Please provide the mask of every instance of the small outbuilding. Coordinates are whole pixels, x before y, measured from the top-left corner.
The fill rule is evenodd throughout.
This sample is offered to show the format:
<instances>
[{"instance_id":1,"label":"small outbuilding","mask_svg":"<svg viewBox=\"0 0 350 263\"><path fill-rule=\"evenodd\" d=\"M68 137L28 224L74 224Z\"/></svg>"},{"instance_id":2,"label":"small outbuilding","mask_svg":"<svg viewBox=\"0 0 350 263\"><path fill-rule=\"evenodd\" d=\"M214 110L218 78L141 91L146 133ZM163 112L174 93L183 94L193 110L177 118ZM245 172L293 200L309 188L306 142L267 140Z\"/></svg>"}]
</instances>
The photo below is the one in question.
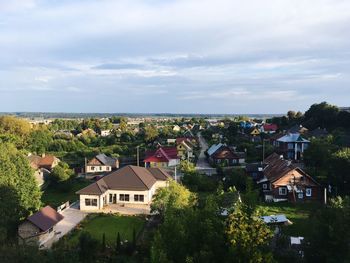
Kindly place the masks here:
<instances>
[{"instance_id":1,"label":"small outbuilding","mask_svg":"<svg viewBox=\"0 0 350 263\"><path fill-rule=\"evenodd\" d=\"M36 245L40 247L44 243L54 237L56 224L61 221L64 217L54 209L50 206L46 206L37 212L27 218L24 222L19 225L18 232L19 240L19 244Z\"/></svg>"}]
</instances>

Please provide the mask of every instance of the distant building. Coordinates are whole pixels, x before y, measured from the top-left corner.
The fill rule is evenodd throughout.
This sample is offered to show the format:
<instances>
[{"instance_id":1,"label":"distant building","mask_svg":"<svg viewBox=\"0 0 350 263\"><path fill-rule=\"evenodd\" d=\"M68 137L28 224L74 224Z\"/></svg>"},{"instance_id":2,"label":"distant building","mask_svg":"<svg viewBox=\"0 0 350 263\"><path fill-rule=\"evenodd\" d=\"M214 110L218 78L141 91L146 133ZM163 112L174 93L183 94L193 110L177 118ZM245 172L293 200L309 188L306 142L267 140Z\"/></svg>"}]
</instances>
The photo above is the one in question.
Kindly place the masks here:
<instances>
[{"instance_id":1,"label":"distant building","mask_svg":"<svg viewBox=\"0 0 350 263\"><path fill-rule=\"evenodd\" d=\"M175 147L159 147L157 150L147 151L146 154L144 161L145 167L169 167L178 165L180 163L180 159L177 154L177 148Z\"/></svg>"},{"instance_id":2,"label":"distant building","mask_svg":"<svg viewBox=\"0 0 350 263\"><path fill-rule=\"evenodd\" d=\"M46 206L26 219L24 222L19 225L18 232L19 240L19 244L35 245L40 247L42 244L54 237L55 233L55 227L57 223L61 221L64 217L60 214L54 209L49 206Z\"/></svg>"},{"instance_id":3,"label":"distant building","mask_svg":"<svg viewBox=\"0 0 350 263\"><path fill-rule=\"evenodd\" d=\"M284 157L288 159L297 160L302 160L304 151L309 147L310 141L306 139L303 138L300 133L288 133L275 141L275 145L277 148L279 153L283 154Z\"/></svg>"},{"instance_id":4,"label":"distant building","mask_svg":"<svg viewBox=\"0 0 350 263\"><path fill-rule=\"evenodd\" d=\"M100 133L101 137L106 137L110 135L111 134L111 130L101 130Z\"/></svg>"},{"instance_id":5,"label":"distant building","mask_svg":"<svg viewBox=\"0 0 350 263\"><path fill-rule=\"evenodd\" d=\"M236 152L232 147L228 147L226 144L218 143L220 144L215 144L210 147L207 152L210 163L214 165L223 164L227 166L232 166L239 165L245 163L245 156L246 156L245 152Z\"/></svg>"},{"instance_id":6,"label":"distant building","mask_svg":"<svg viewBox=\"0 0 350 263\"><path fill-rule=\"evenodd\" d=\"M111 172L111 171L119 168L119 162L118 158L108 156L103 153L97 155L92 159L88 162L85 169L86 173L98 173Z\"/></svg>"}]
</instances>

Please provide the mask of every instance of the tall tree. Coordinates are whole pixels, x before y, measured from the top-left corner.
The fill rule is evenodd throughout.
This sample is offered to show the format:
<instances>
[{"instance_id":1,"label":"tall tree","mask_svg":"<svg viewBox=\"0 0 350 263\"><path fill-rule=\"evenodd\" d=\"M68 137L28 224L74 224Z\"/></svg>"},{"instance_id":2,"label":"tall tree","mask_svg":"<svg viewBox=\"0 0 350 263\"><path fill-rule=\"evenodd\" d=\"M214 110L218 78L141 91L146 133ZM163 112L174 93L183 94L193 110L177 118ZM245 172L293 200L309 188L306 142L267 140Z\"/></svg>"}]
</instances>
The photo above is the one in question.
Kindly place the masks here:
<instances>
[{"instance_id":1,"label":"tall tree","mask_svg":"<svg viewBox=\"0 0 350 263\"><path fill-rule=\"evenodd\" d=\"M272 255L268 249L268 243L272 237L272 232L262 220L258 217L256 213L251 211L251 208L241 203L236 205L234 212L229 216L228 220L227 235L232 255L236 262L252 262L272 262Z\"/></svg>"},{"instance_id":2,"label":"tall tree","mask_svg":"<svg viewBox=\"0 0 350 263\"><path fill-rule=\"evenodd\" d=\"M18 222L33 212L37 211L40 207L41 203L40 199L41 197L41 193L38 187L31 168L28 161L24 155L20 152L11 144L0 144L0 203L0 226L2 233L7 233L7 236L15 231Z\"/></svg>"}]
</instances>

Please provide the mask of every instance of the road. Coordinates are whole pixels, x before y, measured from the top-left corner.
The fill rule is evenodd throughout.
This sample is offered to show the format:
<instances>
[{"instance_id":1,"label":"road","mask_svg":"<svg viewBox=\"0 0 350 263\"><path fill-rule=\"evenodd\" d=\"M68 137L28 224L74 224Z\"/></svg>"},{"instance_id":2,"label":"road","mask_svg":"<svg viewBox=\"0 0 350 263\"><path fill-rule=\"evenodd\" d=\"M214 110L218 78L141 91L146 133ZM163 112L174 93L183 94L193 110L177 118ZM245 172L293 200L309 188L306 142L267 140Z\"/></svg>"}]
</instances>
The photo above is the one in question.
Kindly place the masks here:
<instances>
[{"instance_id":1,"label":"road","mask_svg":"<svg viewBox=\"0 0 350 263\"><path fill-rule=\"evenodd\" d=\"M200 172L206 173L207 175L211 175L216 173L216 169L211 167L211 165L209 164L205 154L205 152L208 148L208 144L207 143L203 137L200 132L197 134L201 150L198 159L196 166L196 170Z\"/></svg>"}]
</instances>

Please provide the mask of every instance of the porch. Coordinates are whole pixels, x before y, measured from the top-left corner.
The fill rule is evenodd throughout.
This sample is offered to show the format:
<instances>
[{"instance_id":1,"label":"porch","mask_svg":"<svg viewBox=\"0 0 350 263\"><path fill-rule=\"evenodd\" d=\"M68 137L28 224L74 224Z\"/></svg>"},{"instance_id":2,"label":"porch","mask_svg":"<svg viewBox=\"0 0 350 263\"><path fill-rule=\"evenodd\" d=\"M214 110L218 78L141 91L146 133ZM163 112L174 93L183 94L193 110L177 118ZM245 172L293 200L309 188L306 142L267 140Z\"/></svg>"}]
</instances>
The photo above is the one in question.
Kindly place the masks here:
<instances>
[{"instance_id":1,"label":"porch","mask_svg":"<svg viewBox=\"0 0 350 263\"><path fill-rule=\"evenodd\" d=\"M112 213L118 213L124 215L142 215L142 214L146 215L150 215L151 213L150 205L148 204L127 204L129 203L122 204L118 203L120 204L108 204L104 206L102 210L99 210L95 212Z\"/></svg>"}]
</instances>

